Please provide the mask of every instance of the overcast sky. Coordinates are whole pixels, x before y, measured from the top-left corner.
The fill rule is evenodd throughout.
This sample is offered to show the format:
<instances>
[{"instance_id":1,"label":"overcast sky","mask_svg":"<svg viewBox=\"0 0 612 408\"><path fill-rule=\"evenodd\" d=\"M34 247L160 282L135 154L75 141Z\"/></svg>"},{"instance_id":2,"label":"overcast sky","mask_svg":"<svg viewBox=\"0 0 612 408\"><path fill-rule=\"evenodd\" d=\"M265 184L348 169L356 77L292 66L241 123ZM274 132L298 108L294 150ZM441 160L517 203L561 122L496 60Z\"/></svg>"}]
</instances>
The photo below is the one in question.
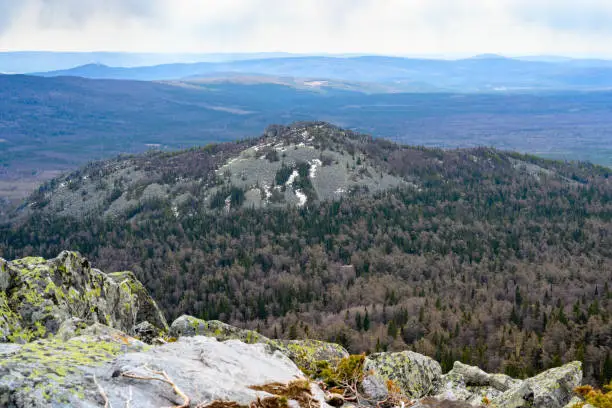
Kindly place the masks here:
<instances>
[{"instance_id":1,"label":"overcast sky","mask_svg":"<svg viewBox=\"0 0 612 408\"><path fill-rule=\"evenodd\" d=\"M0 0L0 50L125 51L160 52L261 52L280 51L300 53L367 53L405 55L448 55L495 53L514 55L534 54L612 57L612 0Z\"/></svg>"}]
</instances>

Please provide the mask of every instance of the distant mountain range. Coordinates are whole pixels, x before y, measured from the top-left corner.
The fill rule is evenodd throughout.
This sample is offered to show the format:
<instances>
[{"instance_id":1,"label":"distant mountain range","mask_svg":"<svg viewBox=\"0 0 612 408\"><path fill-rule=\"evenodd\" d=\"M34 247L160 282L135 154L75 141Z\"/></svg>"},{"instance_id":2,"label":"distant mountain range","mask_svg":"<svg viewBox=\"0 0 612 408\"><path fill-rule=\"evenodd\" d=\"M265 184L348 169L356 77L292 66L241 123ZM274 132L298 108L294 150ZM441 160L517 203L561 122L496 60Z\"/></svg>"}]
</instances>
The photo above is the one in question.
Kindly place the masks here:
<instances>
[{"instance_id":1,"label":"distant mountain range","mask_svg":"<svg viewBox=\"0 0 612 408\"><path fill-rule=\"evenodd\" d=\"M286 57L294 55L287 53L213 53L205 54L173 53L136 53L114 52L56 52L34 51L26 51L22 52L0 52L0 73L9 73L22 74L37 71L63 70L89 64L101 64L120 67L133 67L175 63L211 62L232 61L247 59L275 58Z\"/></svg>"},{"instance_id":2,"label":"distant mountain range","mask_svg":"<svg viewBox=\"0 0 612 408\"><path fill-rule=\"evenodd\" d=\"M181 63L134 67L109 66L102 64L88 64L64 70L32 73L33 75L49 77L64 76L75 76L96 79L124 79L149 81L176 80L197 76L226 76L230 74L257 75L280 77L307 78L313 80L340 80L383 85L391 92L426 92L437 91L460 92L525 92L557 90L612 90L612 62L600 60L555 60L550 57L517 59L493 55L483 55L460 60L415 59L379 56L339 57L314 56L254 59L216 62Z\"/></svg>"}]
</instances>

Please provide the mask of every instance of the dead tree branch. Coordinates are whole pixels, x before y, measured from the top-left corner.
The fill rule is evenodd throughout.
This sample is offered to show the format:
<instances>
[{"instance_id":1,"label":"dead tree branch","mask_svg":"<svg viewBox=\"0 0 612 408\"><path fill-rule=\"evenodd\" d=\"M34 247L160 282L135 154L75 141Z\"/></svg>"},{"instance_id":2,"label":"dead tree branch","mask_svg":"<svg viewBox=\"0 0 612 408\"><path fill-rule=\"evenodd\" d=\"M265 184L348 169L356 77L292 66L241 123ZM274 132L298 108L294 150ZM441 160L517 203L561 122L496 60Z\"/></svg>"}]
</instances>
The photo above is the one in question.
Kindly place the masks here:
<instances>
[{"instance_id":1,"label":"dead tree branch","mask_svg":"<svg viewBox=\"0 0 612 408\"><path fill-rule=\"evenodd\" d=\"M128 378L146 381L159 381L167 384L171 386L176 394L183 399L183 403L172 408L189 408L191 404L190 398L179 388L168 374L164 371L156 371L149 368L145 368L150 372L155 375L163 377L146 376L142 376L134 373L129 372L120 374L122 376Z\"/></svg>"}]
</instances>

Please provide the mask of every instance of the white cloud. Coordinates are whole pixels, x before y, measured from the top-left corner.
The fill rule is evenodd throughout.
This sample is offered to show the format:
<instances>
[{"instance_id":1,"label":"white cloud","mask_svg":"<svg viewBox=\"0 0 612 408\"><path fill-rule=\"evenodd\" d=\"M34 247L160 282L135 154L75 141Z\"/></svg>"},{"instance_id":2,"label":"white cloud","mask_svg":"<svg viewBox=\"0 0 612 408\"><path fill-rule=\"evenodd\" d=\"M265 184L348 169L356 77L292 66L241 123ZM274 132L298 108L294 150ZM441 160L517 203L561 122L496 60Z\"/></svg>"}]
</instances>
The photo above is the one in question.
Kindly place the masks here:
<instances>
[{"instance_id":1,"label":"white cloud","mask_svg":"<svg viewBox=\"0 0 612 408\"><path fill-rule=\"evenodd\" d=\"M610 55L609 44L612 39L612 3L608 0L583 0L579 3L572 0L252 0L19 0L0 0L0 8L6 11L0 21L0 49L105 50L183 52L240 52L283 51L309 53L444 54L448 55L492 52L510 54L555 54Z\"/></svg>"}]
</instances>

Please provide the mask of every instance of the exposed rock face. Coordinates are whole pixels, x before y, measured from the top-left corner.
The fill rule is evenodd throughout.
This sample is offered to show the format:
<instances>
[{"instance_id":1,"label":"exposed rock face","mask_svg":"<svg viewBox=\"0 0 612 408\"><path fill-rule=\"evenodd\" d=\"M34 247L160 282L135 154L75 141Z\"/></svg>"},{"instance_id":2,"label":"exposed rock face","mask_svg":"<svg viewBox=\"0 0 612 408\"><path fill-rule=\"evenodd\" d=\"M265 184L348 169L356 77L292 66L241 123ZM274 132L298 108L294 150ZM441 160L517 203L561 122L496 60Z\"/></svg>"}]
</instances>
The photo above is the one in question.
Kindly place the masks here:
<instances>
[{"instance_id":1,"label":"exposed rock face","mask_svg":"<svg viewBox=\"0 0 612 408\"><path fill-rule=\"evenodd\" d=\"M307 369L313 366L315 362L320 361L334 362L350 355L341 345L313 340L301 340L287 341L270 339L256 332L250 330L240 329L218 321L204 321L191 316L184 315L175 320L172 324L170 330L170 335L176 337L202 336L213 337L220 341L229 340L238 340L250 344L260 343L265 344L271 348L282 352L303 369Z\"/></svg>"},{"instance_id":2,"label":"exposed rock face","mask_svg":"<svg viewBox=\"0 0 612 408\"><path fill-rule=\"evenodd\" d=\"M561 408L568 404L574 395L573 389L579 385L582 379L581 363L577 362L570 363L560 367L551 369L531 378L524 380L517 380L501 374L488 374L478 368L456 362L452 370L442 377L442 385L438 391L436 398L440 400L464 401L474 406L482 405L484 396L495 406L501 408L535 407L552 408Z\"/></svg>"},{"instance_id":3,"label":"exposed rock face","mask_svg":"<svg viewBox=\"0 0 612 408\"><path fill-rule=\"evenodd\" d=\"M387 381L390 380L398 386L404 394L412 398L420 398L431 394L439 385L442 375L442 370L440 364L431 358L409 351L395 353L379 353L369 356L366 360L364 369L366 374L362 385L364 393L370 398L381 401L387 397Z\"/></svg>"},{"instance_id":4,"label":"exposed rock face","mask_svg":"<svg viewBox=\"0 0 612 408\"><path fill-rule=\"evenodd\" d=\"M499 397L502 393L515 386L520 385L521 381L502 374L488 374L479 368L463 364L460 362L455 362L453 368L450 372L443 376L441 381L442 385L438 391L438 398L456 401L465 401L475 406L480 405L485 397L489 400Z\"/></svg>"},{"instance_id":5,"label":"exposed rock face","mask_svg":"<svg viewBox=\"0 0 612 408\"><path fill-rule=\"evenodd\" d=\"M170 327L170 336L179 337L206 336L215 338L221 341L226 340L239 340L249 344L258 343L270 343L269 339L254 331L237 328L219 321L204 321L188 315L184 315L175 320Z\"/></svg>"},{"instance_id":6,"label":"exposed rock face","mask_svg":"<svg viewBox=\"0 0 612 408\"><path fill-rule=\"evenodd\" d=\"M526 380L507 391L497 398L493 400L493 403L505 408L526 407L560 408L565 406L574 396L573 389L580 385L582 378L582 367L580 362L572 362L561 367L553 368Z\"/></svg>"},{"instance_id":7,"label":"exposed rock face","mask_svg":"<svg viewBox=\"0 0 612 408\"><path fill-rule=\"evenodd\" d=\"M0 259L0 407L22 408L55 407L87 407L104 406L106 397L110 406L152 407L183 404L188 396L193 407L218 400L231 401L235 408L248 404L260 397L271 397L265 391L254 391L253 386L266 390L304 377L304 372L319 373L316 369L325 360L331 368L349 353L339 345L312 340L289 341L269 339L253 331L240 329L218 321L205 321L184 315L172 323L169 344L158 336L168 329L164 317L144 288L130 272L107 274L91 268L87 260L72 252L64 252L54 259L28 258L11 262ZM515 408L524 407L561 408L573 401L573 389L580 384L582 377L581 364L576 362L552 369L526 380L517 380L501 374L488 374L480 369L457 362L448 374L443 375L440 365L431 358L409 351L395 353L377 353L366 358L359 390L374 407L378 401L388 401L390 381L394 392L417 401L415 407L453 407L480 406L487 403L496 408ZM313 381L307 403L289 399L286 406L294 408L329 408L328 403L335 406L352 406L349 397L324 392ZM151 347L144 342L164 344Z\"/></svg>"},{"instance_id":8,"label":"exposed rock face","mask_svg":"<svg viewBox=\"0 0 612 408\"><path fill-rule=\"evenodd\" d=\"M121 353L144 350L147 345L116 330L99 325L81 336L75 337L66 341L60 338L45 339L22 345L0 344L0 407L33 408L55 406L60 407L83 406L99 406L99 404L91 405L98 397L91 373L95 366L109 362ZM76 400L90 400L90 405L77 405Z\"/></svg>"},{"instance_id":9,"label":"exposed rock face","mask_svg":"<svg viewBox=\"0 0 612 408\"><path fill-rule=\"evenodd\" d=\"M170 385L160 381L128 378L125 374L138 376L164 378L153 371L165 372L172 380L191 400L192 406L219 400L233 401L247 405L259 396L269 396L265 393L254 391L248 387L278 382L283 384L304 376L301 372L283 353L272 351L263 344L249 345L236 340L221 343L214 339L202 337L185 338L162 346L150 347L134 339L114 337L117 333L111 329L108 335L87 335L64 342L59 340L43 340L6 351L0 364L0 406L24 407L33 408L54 406L61 407L88 407L105 406L100 389L104 390L112 406L125 406L129 400L132 407L152 407L178 405L183 402ZM313 385L313 395L322 396L321 390ZM321 400L321 406L328 406Z\"/></svg>"},{"instance_id":10,"label":"exposed rock face","mask_svg":"<svg viewBox=\"0 0 612 408\"><path fill-rule=\"evenodd\" d=\"M170 386L154 382L131 379L112 374L131 372L146 376L151 376L151 372L144 367L166 372L183 392L192 398L192 406L217 400L235 401L240 404L247 405L259 396L268 395L248 388L251 386L263 385L276 382L286 383L304 376L293 362L280 352L270 350L265 344L246 344L235 339L221 343L212 338L193 337L180 339L175 343L152 348L148 352L127 354L120 357L111 364L97 369L100 383L108 393L112 406L123 406L130 397L130 388L132 393L132 406L139 407L168 406L168 401L181 402Z\"/></svg>"},{"instance_id":11,"label":"exposed rock face","mask_svg":"<svg viewBox=\"0 0 612 408\"><path fill-rule=\"evenodd\" d=\"M64 251L57 258L49 260L32 257L8 262L0 259L0 341L24 342L47 337L58 332L62 324L72 318L77 318L88 324L99 322L131 334L135 325L147 321L161 331L167 330L167 324L161 312L142 284L129 272L106 274L96 269L92 269L88 261L77 253Z\"/></svg>"}]
</instances>

